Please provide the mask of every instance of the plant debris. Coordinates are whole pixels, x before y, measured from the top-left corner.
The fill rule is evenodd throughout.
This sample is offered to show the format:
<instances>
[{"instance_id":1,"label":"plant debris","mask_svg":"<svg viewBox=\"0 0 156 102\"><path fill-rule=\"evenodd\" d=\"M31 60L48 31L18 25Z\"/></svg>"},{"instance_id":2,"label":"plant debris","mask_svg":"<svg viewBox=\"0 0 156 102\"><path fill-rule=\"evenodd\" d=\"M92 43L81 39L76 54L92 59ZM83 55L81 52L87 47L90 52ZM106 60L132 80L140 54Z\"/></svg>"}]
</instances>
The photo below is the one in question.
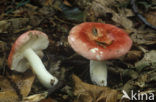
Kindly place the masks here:
<instances>
[{"instance_id":1,"label":"plant debris","mask_svg":"<svg viewBox=\"0 0 156 102\"><path fill-rule=\"evenodd\" d=\"M156 22L155 18L156 4L155 0L1 0L0 3L1 8L0 9L0 102L17 102L21 101L26 102L30 101L53 102L102 102L115 102L120 100L122 95L122 90L125 90L130 97L131 95L131 91L143 93L152 93L156 96L156 59L156 32L155 30ZM74 52L69 45L67 39L69 32L72 27L83 22L96 22L113 24L114 25L125 30L129 35L133 42L131 50L124 56L106 63L108 67L108 87L100 87L92 84L89 73L89 61ZM24 73L24 74L11 71L7 64L7 59L13 42L24 32L29 30L38 30L46 33L49 38L49 46L44 52L45 54L42 60L48 71L53 74L59 79L60 83L57 87L48 89L48 90L41 86L38 79L34 80L35 76L29 71ZM79 77L73 76L75 85L75 89L71 78L73 73ZM93 28L93 32L96 36L97 31ZM96 42L105 46L106 44L100 42ZM140 102L144 102L147 100L140 100ZM151 26L155 29L146 26ZM142 19L141 21L138 17Z\"/></svg>"},{"instance_id":2,"label":"plant debris","mask_svg":"<svg viewBox=\"0 0 156 102\"><path fill-rule=\"evenodd\" d=\"M72 77L74 81L75 86L74 95L78 96L77 97L74 102L119 102L121 98L122 94L119 91L111 89L106 87L102 87L98 86L85 83L78 78L77 76L73 75Z\"/></svg>"},{"instance_id":3,"label":"plant debris","mask_svg":"<svg viewBox=\"0 0 156 102\"><path fill-rule=\"evenodd\" d=\"M12 75L7 77L1 76L0 77L0 90L1 88L0 95L0 102L18 102L22 100L22 98L26 97L29 93L31 89L31 87L34 81L35 76L30 72L27 72L22 75Z\"/></svg>"}]
</instances>

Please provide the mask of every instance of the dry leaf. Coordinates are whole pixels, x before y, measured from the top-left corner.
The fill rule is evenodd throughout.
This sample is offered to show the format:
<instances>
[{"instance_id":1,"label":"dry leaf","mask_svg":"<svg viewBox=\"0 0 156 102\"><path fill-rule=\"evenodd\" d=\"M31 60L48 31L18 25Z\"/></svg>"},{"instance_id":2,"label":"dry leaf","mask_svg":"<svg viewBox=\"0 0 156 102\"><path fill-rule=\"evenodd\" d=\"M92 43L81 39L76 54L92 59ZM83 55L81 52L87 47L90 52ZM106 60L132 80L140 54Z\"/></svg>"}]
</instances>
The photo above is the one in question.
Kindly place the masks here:
<instances>
[{"instance_id":1,"label":"dry leaf","mask_svg":"<svg viewBox=\"0 0 156 102\"><path fill-rule=\"evenodd\" d=\"M28 95L31 89L31 87L35 77L34 76L32 73L28 72L27 72L22 75L13 75L8 77L10 78L3 77L5 76L0 76L0 90L1 88L0 95L0 102L20 102L18 101L22 99L19 99Z\"/></svg>"},{"instance_id":2,"label":"dry leaf","mask_svg":"<svg viewBox=\"0 0 156 102\"><path fill-rule=\"evenodd\" d=\"M140 30L136 31L133 35L132 33L131 37L134 43L138 44L142 44L147 45L156 44L156 38L155 33L142 30L138 31Z\"/></svg>"},{"instance_id":3,"label":"dry leaf","mask_svg":"<svg viewBox=\"0 0 156 102\"><path fill-rule=\"evenodd\" d=\"M0 61L0 70L2 67L3 69L5 65L6 55L8 55L4 52L6 52L7 44L5 42L1 41L0 42L0 56L1 54Z\"/></svg>"},{"instance_id":4,"label":"dry leaf","mask_svg":"<svg viewBox=\"0 0 156 102\"><path fill-rule=\"evenodd\" d=\"M11 24L5 20L1 21L0 22L0 33L6 33L9 27L10 25L11 27Z\"/></svg>"},{"instance_id":5,"label":"dry leaf","mask_svg":"<svg viewBox=\"0 0 156 102\"><path fill-rule=\"evenodd\" d=\"M50 5L51 6L53 4L54 0L44 0L44 1L43 5L47 6Z\"/></svg>"},{"instance_id":6,"label":"dry leaf","mask_svg":"<svg viewBox=\"0 0 156 102\"><path fill-rule=\"evenodd\" d=\"M17 102L18 101L18 97L15 89L11 86L9 81L7 80L9 79L4 78L6 77L0 76L0 89L1 87L0 96L0 102L12 102L10 101Z\"/></svg>"},{"instance_id":7,"label":"dry leaf","mask_svg":"<svg viewBox=\"0 0 156 102\"><path fill-rule=\"evenodd\" d=\"M20 88L20 92L22 95L24 97L28 95L31 89L31 87L34 81L35 77L33 73L28 71L28 72L23 73L23 75L13 75L9 78L14 82L15 82L18 87L19 90Z\"/></svg>"},{"instance_id":8,"label":"dry leaf","mask_svg":"<svg viewBox=\"0 0 156 102\"><path fill-rule=\"evenodd\" d=\"M145 53L144 57L142 58L144 59L142 59L136 63L135 62L135 67L136 67L138 71L140 71L144 68L148 66L155 68L156 66L156 50L152 50L149 52Z\"/></svg>"},{"instance_id":9,"label":"dry leaf","mask_svg":"<svg viewBox=\"0 0 156 102\"><path fill-rule=\"evenodd\" d=\"M74 81L75 85L74 95L78 96L77 97L74 102L119 102L121 98L122 94L118 91L113 89L111 89L107 87L102 87L98 86L85 83L80 80L77 76L73 75L72 77Z\"/></svg>"},{"instance_id":10,"label":"dry leaf","mask_svg":"<svg viewBox=\"0 0 156 102\"><path fill-rule=\"evenodd\" d=\"M110 7L113 6L111 7L115 7L116 3L115 0L94 0L92 3L91 8L93 11L96 17L104 16L109 13L110 14L112 14L112 18L111 18L116 24L120 25L126 29L128 30L132 30L133 29L133 25L132 21L127 18L127 16L131 15L132 17L132 11L131 13L129 9L125 9L124 7L124 11L121 7L121 9L118 9L118 13Z\"/></svg>"},{"instance_id":11,"label":"dry leaf","mask_svg":"<svg viewBox=\"0 0 156 102\"><path fill-rule=\"evenodd\" d=\"M12 19L0 21L0 33L8 33L11 29L12 33L16 33L22 31L22 30L27 28L27 24L29 23L29 19L27 18L14 18Z\"/></svg>"},{"instance_id":12,"label":"dry leaf","mask_svg":"<svg viewBox=\"0 0 156 102\"><path fill-rule=\"evenodd\" d=\"M57 102L57 101L51 98L46 98L48 99L44 99L39 102Z\"/></svg>"},{"instance_id":13,"label":"dry leaf","mask_svg":"<svg viewBox=\"0 0 156 102\"><path fill-rule=\"evenodd\" d=\"M148 13L147 12L145 16L148 22L153 25L156 26L156 18L155 20L156 15L156 11L152 11Z\"/></svg>"},{"instance_id":14,"label":"dry leaf","mask_svg":"<svg viewBox=\"0 0 156 102\"><path fill-rule=\"evenodd\" d=\"M142 57L143 53L140 51L136 50L132 50L130 51L124 56L124 60L127 62L134 63L137 61L139 61Z\"/></svg>"},{"instance_id":15,"label":"dry leaf","mask_svg":"<svg viewBox=\"0 0 156 102\"><path fill-rule=\"evenodd\" d=\"M48 94L48 92L45 92L43 93L31 95L27 97L23 97L25 98L21 101L24 102L39 102L41 100L46 98Z\"/></svg>"},{"instance_id":16,"label":"dry leaf","mask_svg":"<svg viewBox=\"0 0 156 102\"><path fill-rule=\"evenodd\" d=\"M68 0L63 0L63 3L67 6L72 7L71 2L70 4Z\"/></svg>"}]
</instances>

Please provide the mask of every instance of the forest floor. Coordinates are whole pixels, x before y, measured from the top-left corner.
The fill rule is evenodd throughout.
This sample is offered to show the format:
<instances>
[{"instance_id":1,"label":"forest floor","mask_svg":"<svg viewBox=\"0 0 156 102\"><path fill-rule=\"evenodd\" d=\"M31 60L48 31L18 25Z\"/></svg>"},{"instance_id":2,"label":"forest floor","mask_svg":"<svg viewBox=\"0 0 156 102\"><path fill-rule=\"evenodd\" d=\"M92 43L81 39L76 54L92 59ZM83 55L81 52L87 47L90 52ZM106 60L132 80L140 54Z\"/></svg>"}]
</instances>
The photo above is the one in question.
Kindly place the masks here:
<instances>
[{"instance_id":1,"label":"forest floor","mask_svg":"<svg viewBox=\"0 0 156 102\"><path fill-rule=\"evenodd\" d=\"M134 99L122 99L123 89L131 98L132 92L137 94L134 100L138 100L140 94L147 94L147 98L145 95L139 102L145 102L154 99L156 95L156 24L156 4L155 0L137 0L137 2L134 0L31 0L1 0L0 3L0 102L71 102L109 102L130 101ZM133 42L131 50L124 56L117 59L112 59L107 62L108 70L108 87L100 87L93 84L90 79L89 68L89 60L88 60L77 54L73 50L69 44L67 39L71 28L83 22L94 22L109 23L125 30L131 38ZM44 50L44 56L42 59L48 71L58 78L60 82L56 87L48 89L44 88L38 81L34 74L29 70L23 73L10 70L8 63L8 57L12 46L15 41L20 35L29 30L38 30L47 34L49 38L49 44L48 48ZM136 10L134 6L139 7Z\"/></svg>"}]
</instances>

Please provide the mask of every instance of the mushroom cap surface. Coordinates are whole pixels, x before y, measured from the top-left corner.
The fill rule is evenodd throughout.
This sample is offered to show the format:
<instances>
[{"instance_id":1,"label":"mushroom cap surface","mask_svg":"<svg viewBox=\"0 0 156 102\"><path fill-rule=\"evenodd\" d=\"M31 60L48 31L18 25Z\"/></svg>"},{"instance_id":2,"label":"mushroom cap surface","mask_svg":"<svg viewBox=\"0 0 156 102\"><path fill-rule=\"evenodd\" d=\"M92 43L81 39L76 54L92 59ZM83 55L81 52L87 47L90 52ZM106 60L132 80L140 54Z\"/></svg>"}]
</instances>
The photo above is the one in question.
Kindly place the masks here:
<instances>
[{"instance_id":1,"label":"mushroom cap surface","mask_svg":"<svg viewBox=\"0 0 156 102\"><path fill-rule=\"evenodd\" d=\"M40 56L43 56L42 50L47 48L49 43L48 36L44 33L40 31L35 30L31 30L29 31L28 31L19 36L13 45L10 52L8 59L8 64L11 70L14 70L18 72L22 72L26 71L29 67L29 63L26 58L25 58L23 53L26 49L30 48L34 51Z\"/></svg>"},{"instance_id":2,"label":"mushroom cap surface","mask_svg":"<svg viewBox=\"0 0 156 102\"><path fill-rule=\"evenodd\" d=\"M114 59L119 57L127 53L130 49L132 45L132 41L126 32L119 28L110 24L98 23L90 22L87 22L77 25L71 29L69 33L68 40L69 43L73 49L75 51L79 54L88 59L92 60L101 61L105 60Z\"/></svg>"}]
</instances>

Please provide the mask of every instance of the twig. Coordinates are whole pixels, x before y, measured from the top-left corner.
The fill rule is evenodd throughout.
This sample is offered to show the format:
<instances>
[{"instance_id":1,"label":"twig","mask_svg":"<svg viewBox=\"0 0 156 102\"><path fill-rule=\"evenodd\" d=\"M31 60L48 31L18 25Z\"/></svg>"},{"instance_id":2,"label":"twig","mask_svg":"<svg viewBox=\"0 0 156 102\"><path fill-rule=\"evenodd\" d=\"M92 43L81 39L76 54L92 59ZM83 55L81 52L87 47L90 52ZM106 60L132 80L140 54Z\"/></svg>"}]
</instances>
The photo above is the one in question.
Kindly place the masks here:
<instances>
[{"instance_id":1,"label":"twig","mask_svg":"<svg viewBox=\"0 0 156 102\"><path fill-rule=\"evenodd\" d=\"M135 14L145 25L154 30L156 30L156 26L153 25L148 22L138 11L138 9L135 3L136 0L131 0L130 3L132 7L132 9Z\"/></svg>"}]
</instances>

